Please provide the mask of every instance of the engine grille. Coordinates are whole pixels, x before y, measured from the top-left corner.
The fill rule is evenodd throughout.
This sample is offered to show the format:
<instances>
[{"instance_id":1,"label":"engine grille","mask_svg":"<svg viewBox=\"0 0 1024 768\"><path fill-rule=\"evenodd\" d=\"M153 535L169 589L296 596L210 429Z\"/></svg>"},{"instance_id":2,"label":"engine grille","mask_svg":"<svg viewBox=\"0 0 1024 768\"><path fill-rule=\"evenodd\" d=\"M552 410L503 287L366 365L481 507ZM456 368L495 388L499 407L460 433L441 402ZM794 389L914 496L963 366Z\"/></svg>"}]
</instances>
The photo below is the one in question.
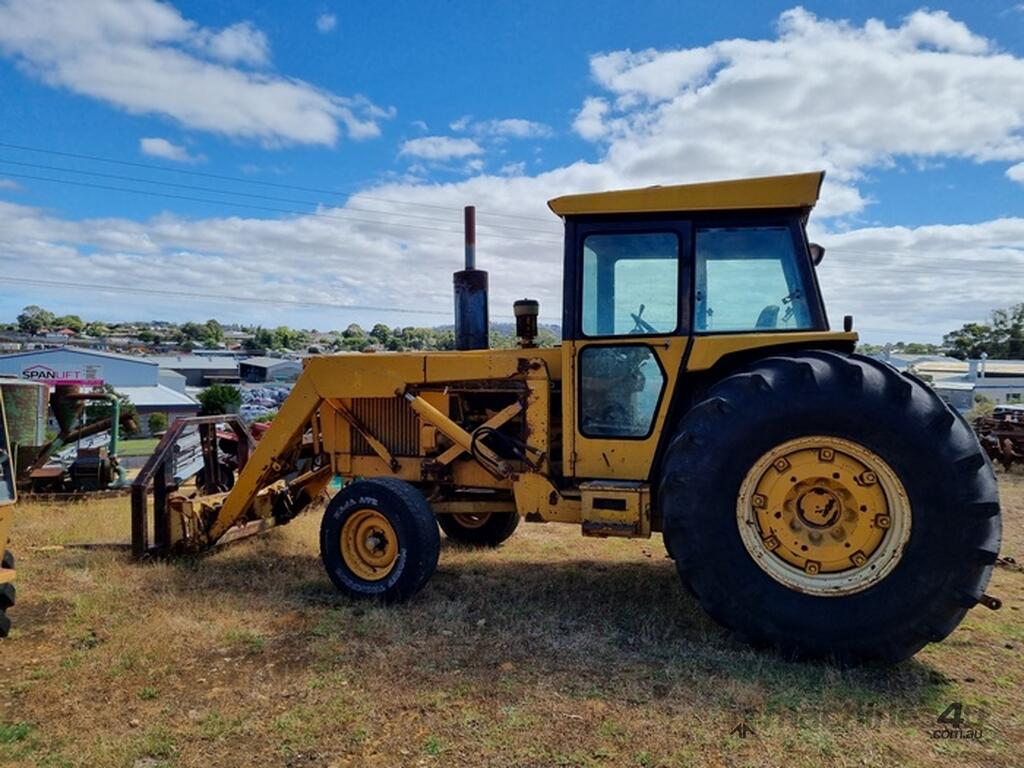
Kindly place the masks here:
<instances>
[{"instance_id":1,"label":"engine grille","mask_svg":"<svg viewBox=\"0 0 1024 768\"><path fill-rule=\"evenodd\" d=\"M395 455L408 456L419 456L419 427L418 418L405 400L397 397L389 398L355 398L352 403L352 411L356 418ZM374 455L374 451L364 437L353 427L352 432L352 450L354 455Z\"/></svg>"}]
</instances>

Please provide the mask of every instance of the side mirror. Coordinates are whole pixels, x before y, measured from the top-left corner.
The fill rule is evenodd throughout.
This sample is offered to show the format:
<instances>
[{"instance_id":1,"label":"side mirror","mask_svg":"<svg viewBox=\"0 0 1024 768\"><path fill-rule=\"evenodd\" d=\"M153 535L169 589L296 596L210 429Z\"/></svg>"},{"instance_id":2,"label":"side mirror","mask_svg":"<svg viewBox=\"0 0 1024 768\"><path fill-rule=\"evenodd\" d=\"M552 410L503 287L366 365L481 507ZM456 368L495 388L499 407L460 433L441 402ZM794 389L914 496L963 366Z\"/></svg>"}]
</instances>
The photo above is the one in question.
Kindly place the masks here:
<instances>
[{"instance_id":1,"label":"side mirror","mask_svg":"<svg viewBox=\"0 0 1024 768\"><path fill-rule=\"evenodd\" d=\"M812 261L812 263L816 266L820 265L825 255L825 248L819 244L815 243L809 243L809 250Z\"/></svg>"}]
</instances>

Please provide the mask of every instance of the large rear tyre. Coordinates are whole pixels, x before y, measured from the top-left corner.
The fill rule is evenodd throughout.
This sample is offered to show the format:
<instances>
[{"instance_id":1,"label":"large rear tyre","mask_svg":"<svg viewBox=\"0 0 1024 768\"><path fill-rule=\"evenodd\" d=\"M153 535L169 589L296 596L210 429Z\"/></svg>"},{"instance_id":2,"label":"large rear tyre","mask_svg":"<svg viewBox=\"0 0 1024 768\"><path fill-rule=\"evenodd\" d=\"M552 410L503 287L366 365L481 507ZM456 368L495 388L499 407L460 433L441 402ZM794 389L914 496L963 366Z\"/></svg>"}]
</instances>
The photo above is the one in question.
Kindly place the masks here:
<instances>
[{"instance_id":1,"label":"large rear tyre","mask_svg":"<svg viewBox=\"0 0 1024 768\"><path fill-rule=\"evenodd\" d=\"M321 558L332 581L339 590L353 598L375 598L387 602L403 601L413 596L424 586L436 569L440 548L440 537L433 511L421 493L408 483L394 478L377 478L353 482L336 494L327 507L321 525L320 540Z\"/></svg>"},{"instance_id":2,"label":"large rear tyre","mask_svg":"<svg viewBox=\"0 0 1024 768\"><path fill-rule=\"evenodd\" d=\"M465 545L483 547L496 547L512 536L518 526L520 518L516 511L496 512L480 514L440 514L436 517L441 528L450 539Z\"/></svg>"},{"instance_id":3,"label":"large rear tyre","mask_svg":"<svg viewBox=\"0 0 1024 768\"><path fill-rule=\"evenodd\" d=\"M872 359L830 352L806 351L786 357L767 358L717 383L684 418L668 449L659 488L665 536L681 576L711 616L753 644L773 646L788 656L829 658L841 664L900 661L948 635L982 595L998 553L1001 533L996 482L990 463L966 423L922 383Z\"/></svg>"}]
</instances>

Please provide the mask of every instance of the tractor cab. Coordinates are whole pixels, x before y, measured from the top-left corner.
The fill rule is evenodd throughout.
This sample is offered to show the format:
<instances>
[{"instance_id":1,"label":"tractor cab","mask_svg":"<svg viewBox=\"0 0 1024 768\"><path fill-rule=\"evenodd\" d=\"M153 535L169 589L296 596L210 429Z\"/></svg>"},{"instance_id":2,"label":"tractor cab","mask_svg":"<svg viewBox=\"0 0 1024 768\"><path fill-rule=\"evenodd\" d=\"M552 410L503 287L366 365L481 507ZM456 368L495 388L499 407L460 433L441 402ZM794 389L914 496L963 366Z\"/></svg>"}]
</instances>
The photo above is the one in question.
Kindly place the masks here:
<instances>
[{"instance_id":1,"label":"tractor cab","mask_svg":"<svg viewBox=\"0 0 1024 768\"><path fill-rule=\"evenodd\" d=\"M563 309L563 370L572 372L573 384L564 388L564 412L574 416L571 444L566 452L568 475L647 480L678 381L696 338L714 350L752 335L784 343L787 334L826 333L829 329L817 282L804 224L817 199L824 173L818 172L790 176L650 188L559 197L548 202L551 209L565 220L565 274Z\"/></svg>"}]
</instances>

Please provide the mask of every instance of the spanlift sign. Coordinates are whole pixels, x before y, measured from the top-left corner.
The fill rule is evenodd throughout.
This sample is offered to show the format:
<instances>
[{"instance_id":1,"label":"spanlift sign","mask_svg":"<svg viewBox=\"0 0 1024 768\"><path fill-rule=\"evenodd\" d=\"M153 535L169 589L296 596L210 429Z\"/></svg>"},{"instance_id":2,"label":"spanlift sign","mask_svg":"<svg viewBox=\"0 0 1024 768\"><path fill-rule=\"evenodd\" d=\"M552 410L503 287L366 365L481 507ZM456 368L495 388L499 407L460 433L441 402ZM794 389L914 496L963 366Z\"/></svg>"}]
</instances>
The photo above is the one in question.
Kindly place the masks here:
<instances>
[{"instance_id":1,"label":"spanlift sign","mask_svg":"<svg viewBox=\"0 0 1024 768\"><path fill-rule=\"evenodd\" d=\"M97 387L104 384L102 373L103 365L84 365L78 368L62 369L36 363L25 366L22 370L22 378L45 383L51 385L69 385Z\"/></svg>"}]
</instances>

